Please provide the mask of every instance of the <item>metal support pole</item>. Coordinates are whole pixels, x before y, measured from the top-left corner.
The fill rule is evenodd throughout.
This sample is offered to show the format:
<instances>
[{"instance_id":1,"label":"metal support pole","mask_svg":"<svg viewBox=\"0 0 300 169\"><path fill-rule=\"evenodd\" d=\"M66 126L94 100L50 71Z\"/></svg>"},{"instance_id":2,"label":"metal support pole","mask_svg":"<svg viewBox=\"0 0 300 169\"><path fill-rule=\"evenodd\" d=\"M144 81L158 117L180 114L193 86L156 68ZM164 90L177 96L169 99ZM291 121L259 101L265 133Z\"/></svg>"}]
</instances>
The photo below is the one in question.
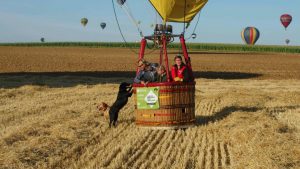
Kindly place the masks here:
<instances>
[{"instance_id":1,"label":"metal support pole","mask_svg":"<svg viewBox=\"0 0 300 169\"><path fill-rule=\"evenodd\" d=\"M185 42L184 36L182 36L184 35L180 36L180 42L182 47L182 51L185 59L186 65L191 68L191 64L190 63L188 54Z\"/></svg>"},{"instance_id":2,"label":"metal support pole","mask_svg":"<svg viewBox=\"0 0 300 169\"><path fill-rule=\"evenodd\" d=\"M146 43L147 45L147 40L144 38L143 38L140 43L141 44L140 49L140 51L138 61L144 58ZM139 71L137 67L136 75L137 75Z\"/></svg>"},{"instance_id":3,"label":"metal support pole","mask_svg":"<svg viewBox=\"0 0 300 169\"><path fill-rule=\"evenodd\" d=\"M163 50L165 58L165 63L167 74L167 79L169 83L171 80L169 69L168 57L167 48L166 36L165 35L162 37L163 45Z\"/></svg>"},{"instance_id":4,"label":"metal support pole","mask_svg":"<svg viewBox=\"0 0 300 169\"><path fill-rule=\"evenodd\" d=\"M162 47L160 47L160 65L162 65L163 59L163 54L164 52Z\"/></svg>"},{"instance_id":5,"label":"metal support pole","mask_svg":"<svg viewBox=\"0 0 300 169\"><path fill-rule=\"evenodd\" d=\"M140 43L141 44L140 48L139 59L140 60L144 58L146 43L147 45L147 40L144 38L143 38Z\"/></svg>"},{"instance_id":6,"label":"metal support pole","mask_svg":"<svg viewBox=\"0 0 300 169\"><path fill-rule=\"evenodd\" d=\"M185 42L184 35L181 35L180 37L180 41L182 48L183 53L185 60L187 66L190 72L189 72L192 77L190 78L194 79L192 71L192 67L189 56L187 50L186 44Z\"/></svg>"}]
</instances>

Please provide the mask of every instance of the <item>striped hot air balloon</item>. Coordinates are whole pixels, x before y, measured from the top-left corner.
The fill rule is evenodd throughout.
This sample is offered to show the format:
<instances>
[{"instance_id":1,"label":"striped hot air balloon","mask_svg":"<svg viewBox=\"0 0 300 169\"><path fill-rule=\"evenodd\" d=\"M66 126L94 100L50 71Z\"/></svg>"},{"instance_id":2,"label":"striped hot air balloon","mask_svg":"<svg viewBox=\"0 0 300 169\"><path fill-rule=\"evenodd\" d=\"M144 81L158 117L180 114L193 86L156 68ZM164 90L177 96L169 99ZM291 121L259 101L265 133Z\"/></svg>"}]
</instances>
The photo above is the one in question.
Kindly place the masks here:
<instances>
[{"instance_id":1,"label":"striped hot air balloon","mask_svg":"<svg viewBox=\"0 0 300 169\"><path fill-rule=\"evenodd\" d=\"M244 31L241 32L241 36L245 43L249 45L254 45L256 43L260 36L260 33L258 29L254 27L248 27L242 30Z\"/></svg>"}]
</instances>

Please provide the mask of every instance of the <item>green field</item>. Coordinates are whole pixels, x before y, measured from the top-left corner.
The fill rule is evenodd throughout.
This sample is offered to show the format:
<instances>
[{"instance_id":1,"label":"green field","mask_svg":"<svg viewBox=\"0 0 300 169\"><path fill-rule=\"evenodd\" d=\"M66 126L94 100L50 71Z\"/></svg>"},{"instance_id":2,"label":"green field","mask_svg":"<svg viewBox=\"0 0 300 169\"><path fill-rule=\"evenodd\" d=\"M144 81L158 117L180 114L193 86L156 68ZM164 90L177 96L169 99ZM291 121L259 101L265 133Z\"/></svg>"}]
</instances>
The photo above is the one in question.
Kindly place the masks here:
<instances>
[{"instance_id":1,"label":"green field","mask_svg":"<svg viewBox=\"0 0 300 169\"><path fill-rule=\"evenodd\" d=\"M188 48L189 50L206 51L211 51L234 52L263 52L286 53L300 53L300 46L281 46L261 45L249 46L245 45L231 44L217 44L197 43L187 43ZM39 47L43 46L48 47L87 47L100 48L109 47L124 48L128 47L133 48L139 48L139 43L127 43L127 44L119 42L114 42L110 43L106 42L50 42L48 43L0 43L0 46L12 46ZM181 47L179 43L171 43L173 44L169 44L169 48L173 49L177 49ZM148 48L152 48L153 44L149 43Z\"/></svg>"}]
</instances>

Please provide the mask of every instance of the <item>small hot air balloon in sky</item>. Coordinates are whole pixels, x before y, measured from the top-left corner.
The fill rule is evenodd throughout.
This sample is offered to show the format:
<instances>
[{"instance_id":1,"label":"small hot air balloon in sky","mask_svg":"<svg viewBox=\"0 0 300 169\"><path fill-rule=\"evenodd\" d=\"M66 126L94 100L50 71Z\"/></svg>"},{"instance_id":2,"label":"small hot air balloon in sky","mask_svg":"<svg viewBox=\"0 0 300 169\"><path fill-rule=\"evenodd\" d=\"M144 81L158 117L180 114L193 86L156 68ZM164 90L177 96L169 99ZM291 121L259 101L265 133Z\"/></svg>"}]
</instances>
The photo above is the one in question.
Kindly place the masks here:
<instances>
[{"instance_id":1,"label":"small hot air balloon in sky","mask_svg":"<svg viewBox=\"0 0 300 169\"><path fill-rule=\"evenodd\" d=\"M40 40L42 43L45 42L45 38L42 37Z\"/></svg>"},{"instance_id":2,"label":"small hot air balloon in sky","mask_svg":"<svg viewBox=\"0 0 300 169\"><path fill-rule=\"evenodd\" d=\"M123 5L126 1L127 0L117 0L117 2L119 5Z\"/></svg>"},{"instance_id":3,"label":"small hot air balloon in sky","mask_svg":"<svg viewBox=\"0 0 300 169\"><path fill-rule=\"evenodd\" d=\"M241 36L245 43L249 45L254 45L256 43L260 36L260 33L258 29L254 27L249 27L245 28L241 33Z\"/></svg>"},{"instance_id":4,"label":"small hot air balloon in sky","mask_svg":"<svg viewBox=\"0 0 300 169\"><path fill-rule=\"evenodd\" d=\"M102 22L100 25L101 28L104 29L105 29L106 25L106 23Z\"/></svg>"},{"instance_id":5,"label":"small hot air balloon in sky","mask_svg":"<svg viewBox=\"0 0 300 169\"><path fill-rule=\"evenodd\" d=\"M290 41L291 40L287 39L285 41L288 46L290 42Z\"/></svg>"},{"instance_id":6,"label":"small hot air balloon in sky","mask_svg":"<svg viewBox=\"0 0 300 169\"><path fill-rule=\"evenodd\" d=\"M194 33L191 35L192 39L196 39L197 38L197 34L195 33Z\"/></svg>"},{"instance_id":7,"label":"small hot air balloon in sky","mask_svg":"<svg viewBox=\"0 0 300 169\"><path fill-rule=\"evenodd\" d=\"M86 18L82 18L81 20L81 24L84 26L86 26L88 22L88 19Z\"/></svg>"},{"instance_id":8,"label":"small hot air balloon in sky","mask_svg":"<svg viewBox=\"0 0 300 169\"><path fill-rule=\"evenodd\" d=\"M288 14L283 14L280 18L280 20L282 24L285 28L285 29L289 26L292 21L292 16Z\"/></svg>"}]
</instances>

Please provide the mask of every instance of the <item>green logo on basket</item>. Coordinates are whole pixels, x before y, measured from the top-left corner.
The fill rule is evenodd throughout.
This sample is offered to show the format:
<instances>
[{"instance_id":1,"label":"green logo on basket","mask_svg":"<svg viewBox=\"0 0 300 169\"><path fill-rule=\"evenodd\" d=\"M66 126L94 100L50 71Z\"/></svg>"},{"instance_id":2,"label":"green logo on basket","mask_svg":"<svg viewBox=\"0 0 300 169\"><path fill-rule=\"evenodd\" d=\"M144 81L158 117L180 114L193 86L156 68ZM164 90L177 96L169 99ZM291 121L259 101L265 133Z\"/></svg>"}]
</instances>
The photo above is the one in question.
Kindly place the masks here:
<instances>
[{"instance_id":1,"label":"green logo on basket","mask_svg":"<svg viewBox=\"0 0 300 169\"><path fill-rule=\"evenodd\" d=\"M152 108L158 100L157 94L156 96L153 91L150 91L146 97L145 98L146 103Z\"/></svg>"},{"instance_id":2,"label":"green logo on basket","mask_svg":"<svg viewBox=\"0 0 300 169\"><path fill-rule=\"evenodd\" d=\"M159 88L155 87L151 87L147 88L143 88L137 89L137 108L140 109L159 109Z\"/></svg>"}]
</instances>

